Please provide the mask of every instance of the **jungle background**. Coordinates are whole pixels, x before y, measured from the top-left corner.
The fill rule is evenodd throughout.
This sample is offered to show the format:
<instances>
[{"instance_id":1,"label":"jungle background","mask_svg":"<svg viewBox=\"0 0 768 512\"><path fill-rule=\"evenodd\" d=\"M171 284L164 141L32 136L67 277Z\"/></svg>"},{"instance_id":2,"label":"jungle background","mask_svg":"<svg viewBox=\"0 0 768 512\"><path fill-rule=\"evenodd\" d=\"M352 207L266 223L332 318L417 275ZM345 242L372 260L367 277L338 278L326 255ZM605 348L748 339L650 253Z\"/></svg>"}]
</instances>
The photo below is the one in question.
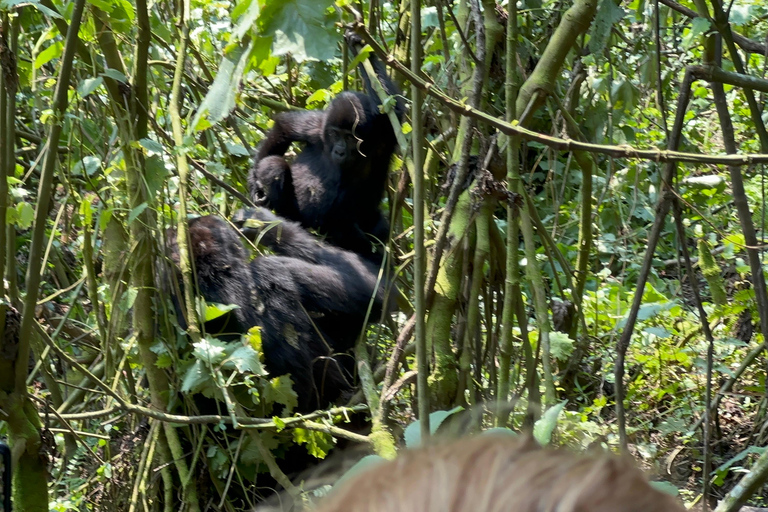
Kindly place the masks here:
<instances>
[{"instance_id":1,"label":"jungle background","mask_svg":"<svg viewBox=\"0 0 768 512\"><path fill-rule=\"evenodd\" d=\"M336 451L361 451L388 458L441 428L533 430L538 440L580 449L596 446L630 454L666 488L694 506L734 510L745 501L763 506L768 472L765 338L768 322L765 264L768 60L768 4L760 0L573 0L521 0L515 4L490 0L239 0L70 0L1 0L0 13L0 273L3 277L0 329L0 432L12 448L15 510L247 510L280 491L307 502L328 491L299 472ZM369 329L355 349L362 390L350 404L304 416L289 414L296 401L288 378L267 374L260 362L258 331L231 345L206 337L195 343L177 326L157 270L169 228L199 213L227 216L248 202L246 178L254 150L279 110L323 108L340 90L361 88L359 64L372 52L385 62L409 103L384 205L393 223L388 253L402 294L397 315ZM369 44L358 57L342 43L346 26ZM216 305L202 306L202 319L221 313ZM278 418L264 413L277 403L285 413Z\"/></svg>"}]
</instances>

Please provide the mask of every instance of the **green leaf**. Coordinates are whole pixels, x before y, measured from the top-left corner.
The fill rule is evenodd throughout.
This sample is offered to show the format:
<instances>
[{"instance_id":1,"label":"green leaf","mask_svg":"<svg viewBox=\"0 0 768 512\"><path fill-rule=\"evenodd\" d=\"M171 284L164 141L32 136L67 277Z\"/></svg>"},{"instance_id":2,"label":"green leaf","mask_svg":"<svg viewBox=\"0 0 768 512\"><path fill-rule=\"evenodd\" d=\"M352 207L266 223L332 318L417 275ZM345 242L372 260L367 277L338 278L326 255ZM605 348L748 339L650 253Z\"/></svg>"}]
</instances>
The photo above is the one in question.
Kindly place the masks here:
<instances>
[{"instance_id":1,"label":"green leaf","mask_svg":"<svg viewBox=\"0 0 768 512\"><path fill-rule=\"evenodd\" d=\"M226 355L225 351L226 346L223 342L213 339L205 338L198 342L193 344L194 348L193 353L194 357L210 365L217 365L225 359Z\"/></svg>"},{"instance_id":2,"label":"green leaf","mask_svg":"<svg viewBox=\"0 0 768 512\"><path fill-rule=\"evenodd\" d=\"M255 326L250 328L248 332L245 336L245 340L257 353L262 354L263 352L262 347L261 326Z\"/></svg>"},{"instance_id":3,"label":"green leaf","mask_svg":"<svg viewBox=\"0 0 768 512\"><path fill-rule=\"evenodd\" d=\"M233 37L239 40L249 31L256 21L261 11L260 7L259 0L245 0L239 3L232 12L232 19L237 20L234 28L232 32Z\"/></svg>"},{"instance_id":4,"label":"green leaf","mask_svg":"<svg viewBox=\"0 0 768 512\"><path fill-rule=\"evenodd\" d=\"M416 420L407 427L404 433L404 437L407 448L414 448L419 446L421 442L421 433L420 420ZM448 411L438 411L434 412L429 415L430 427L430 431L433 435L442 423L449 417L458 412L464 410L462 406L458 406Z\"/></svg>"},{"instance_id":5,"label":"green leaf","mask_svg":"<svg viewBox=\"0 0 768 512\"><path fill-rule=\"evenodd\" d=\"M601 54L606 47L611 31L613 25L622 19L625 13L613 0L601 0L600 5L596 14L590 33L590 38L588 46L592 54L597 55Z\"/></svg>"},{"instance_id":6,"label":"green leaf","mask_svg":"<svg viewBox=\"0 0 768 512\"><path fill-rule=\"evenodd\" d=\"M246 68L253 43L249 41L245 44L236 46L229 52L225 54L213 83L198 109L193 119L192 124L196 131L217 123L226 117L236 107L236 97L242 77ZM200 124L204 120L211 124Z\"/></svg>"},{"instance_id":7,"label":"green leaf","mask_svg":"<svg viewBox=\"0 0 768 512\"><path fill-rule=\"evenodd\" d=\"M91 202L86 200L80 202L79 212L83 217L82 221L85 226L90 226L93 220L93 208Z\"/></svg>"},{"instance_id":8,"label":"green leaf","mask_svg":"<svg viewBox=\"0 0 768 512\"><path fill-rule=\"evenodd\" d=\"M334 445L333 438L330 434L299 428L295 428L292 432L294 441L298 444L306 444L308 453L313 456L319 459L324 459L330 450Z\"/></svg>"},{"instance_id":9,"label":"green leaf","mask_svg":"<svg viewBox=\"0 0 768 512\"><path fill-rule=\"evenodd\" d=\"M146 182L151 197L162 189L171 173L166 167L161 156L153 154L145 158Z\"/></svg>"},{"instance_id":10,"label":"green leaf","mask_svg":"<svg viewBox=\"0 0 768 512\"><path fill-rule=\"evenodd\" d=\"M323 105L330 102L333 96L331 92L327 89L319 89L308 97L306 101L307 107L312 108Z\"/></svg>"},{"instance_id":11,"label":"green leaf","mask_svg":"<svg viewBox=\"0 0 768 512\"><path fill-rule=\"evenodd\" d=\"M62 19L63 18L58 12L40 4L39 0L2 0L0 3L0 10L13 10L13 7L20 5L32 5L43 14L49 17Z\"/></svg>"},{"instance_id":12,"label":"green leaf","mask_svg":"<svg viewBox=\"0 0 768 512\"><path fill-rule=\"evenodd\" d=\"M348 74L352 74L359 64L367 60L369 56L373 51L371 46L366 44L358 53L352 61L347 65Z\"/></svg>"},{"instance_id":13,"label":"green leaf","mask_svg":"<svg viewBox=\"0 0 768 512\"><path fill-rule=\"evenodd\" d=\"M78 176L82 176L84 171L89 176L93 176L96 172L100 170L102 162L100 158L93 156L85 156L80 160L76 162L72 169L72 174Z\"/></svg>"},{"instance_id":14,"label":"green leaf","mask_svg":"<svg viewBox=\"0 0 768 512\"><path fill-rule=\"evenodd\" d=\"M666 329L662 327L646 327L643 331L655 336L659 338L665 339L671 337L671 333Z\"/></svg>"},{"instance_id":15,"label":"green leaf","mask_svg":"<svg viewBox=\"0 0 768 512\"><path fill-rule=\"evenodd\" d=\"M214 384L213 380L207 367L202 362L198 360L187 370L182 381L181 391L185 393L195 393Z\"/></svg>"},{"instance_id":16,"label":"green leaf","mask_svg":"<svg viewBox=\"0 0 768 512\"><path fill-rule=\"evenodd\" d=\"M171 368L173 365L173 359L169 353L165 353L159 355L156 360L155 364L159 369Z\"/></svg>"},{"instance_id":17,"label":"green leaf","mask_svg":"<svg viewBox=\"0 0 768 512\"><path fill-rule=\"evenodd\" d=\"M245 147L240 144L236 144L229 142L225 142L225 146L229 154L233 156L242 157L250 157L251 155Z\"/></svg>"},{"instance_id":18,"label":"green leaf","mask_svg":"<svg viewBox=\"0 0 768 512\"><path fill-rule=\"evenodd\" d=\"M574 349L575 342L566 334L558 331L554 331L550 333L550 355L559 361L567 361L572 353Z\"/></svg>"},{"instance_id":19,"label":"green leaf","mask_svg":"<svg viewBox=\"0 0 768 512\"><path fill-rule=\"evenodd\" d=\"M126 311L132 308L136 298L138 294L138 290L134 287L130 287L129 289L124 292L121 298L120 307Z\"/></svg>"},{"instance_id":20,"label":"green leaf","mask_svg":"<svg viewBox=\"0 0 768 512\"><path fill-rule=\"evenodd\" d=\"M683 47L687 48L694 44L699 37L710 29L710 21L701 17L697 17L693 19L690 30L684 33L682 40Z\"/></svg>"},{"instance_id":21,"label":"green leaf","mask_svg":"<svg viewBox=\"0 0 768 512\"><path fill-rule=\"evenodd\" d=\"M105 0L88 0L88 3L107 13L111 12L113 8L112 2Z\"/></svg>"},{"instance_id":22,"label":"green leaf","mask_svg":"<svg viewBox=\"0 0 768 512\"><path fill-rule=\"evenodd\" d=\"M220 304L216 303L205 303L205 310L202 316L204 322L210 321L220 317L235 309L239 309L239 306L233 304L229 305Z\"/></svg>"},{"instance_id":23,"label":"green leaf","mask_svg":"<svg viewBox=\"0 0 768 512\"><path fill-rule=\"evenodd\" d=\"M34 223L35 213L34 209L28 202L22 202L16 205L15 212L14 221L17 226L22 229L27 229L32 226L33 221Z\"/></svg>"},{"instance_id":24,"label":"green leaf","mask_svg":"<svg viewBox=\"0 0 768 512\"><path fill-rule=\"evenodd\" d=\"M63 52L63 43L59 42L56 42L38 54L35 60L34 64L34 68L38 69L52 60L61 56Z\"/></svg>"},{"instance_id":25,"label":"green leaf","mask_svg":"<svg viewBox=\"0 0 768 512\"><path fill-rule=\"evenodd\" d=\"M146 150L159 155L162 155L164 152L163 146L158 142L154 140L147 138L143 138L139 140L139 144Z\"/></svg>"},{"instance_id":26,"label":"green leaf","mask_svg":"<svg viewBox=\"0 0 768 512\"><path fill-rule=\"evenodd\" d=\"M262 34L272 38L272 52L274 56L282 56L290 54L292 58L299 62L310 60L327 61L335 57L338 45L338 34L334 26L333 19L326 16L327 9L333 5L333 0L284 0L279 2L275 1L267 3L259 18Z\"/></svg>"},{"instance_id":27,"label":"green leaf","mask_svg":"<svg viewBox=\"0 0 768 512\"><path fill-rule=\"evenodd\" d=\"M84 98L98 89L103 83L103 78L100 76L83 80L78 88L78 93L82 99Z\"/></svg>"},{"instance_id":28,"label":"green leaf","mask_svg":"<svg viewBox=\"0 0 768 512\"><path fill-rule=\"evenodd\" d=\"M249 372L255 375L263 376L267 374L260 362L258 353L249 345L242 345L236 342L239 346L230 354L222 364L222 368L236 370L240 373L244 373Z\"/></svg>"},{"instance_id":29,"label":"green leaf","mask_svg":"<svg viewBox=\"0 0 768 512\"><path fill-rule=\"evenodd\" d=\"M128 220L127 224L130 225L148 206L148 204L149 203L145 202L131 210Z\"/></svg>"},{"instance_id":30,"label":"green leaf","mask_svg":"<svg viewBox=\"0 0 768 512\"><path fill-rule=\"evenodd\" d=\"M122 83L126 84L130 83L128 79L124 74L117 70L111 68L107 68L101 75L102 76L110 78Z\"/></svg>"},{"instance_id":31,"label":"green leaf","mask_svg":"<svg viewBox=\"0 0 768 512\"><path fill-rule=\"evenodd\" d=\"M286 406L285 414L290 414L298 405L298 400L296 392L292 389L292 381L289 375L283 375L270 380L263 393L264 400L269 404L280 404Z\"/></svg>"},{"instance_id":32,"label":"green leaf","mask_svg":"<svg viewBox=\"0 0 768 512\"><path fill-rule=\"evenodd\" d=\"M638 320L642 321L647 320L657 315L661 312L667 310L675 304L671 302L661 303L645 304L641 306L638 312Z\"/></svg>"},{"instance_id":33,"label":"green leaf","mask_svg":"<svg viewBox=\"0 0 768 512\"><path fill-rule=\"evenodd\" d=\"M518 434L510 428L500 427L496 427L485 430L480 435L503 435L518 438Z\"/></svg>"},{"instance_id":34,"label":"green leaf","mask_svg":"<svg viewBox=\"0 0 768 512\"><path fill-rule=\"evenodd\" d=\"M544 413L540 419L535 422L533 432L534 438L542 445L546 445L550 443L552 434L557 424L557 421L567 402L567 400L565 400L550 408Z\"/></svg>"},{"instance_id":35,"label":"green leaf","mask_svg":"<svg viewBox=\"0 0 768 512\"><path fill-rule=\"evenodd\" d=\"M269 76L275 74L277 65L278 66L280 62L279 57L273 56L271 51L272 45L272 37L254 37L253 42L253 48L251 57L255 63L257 68L261 71L264 76Z\"/></svg>"}]
</instances>

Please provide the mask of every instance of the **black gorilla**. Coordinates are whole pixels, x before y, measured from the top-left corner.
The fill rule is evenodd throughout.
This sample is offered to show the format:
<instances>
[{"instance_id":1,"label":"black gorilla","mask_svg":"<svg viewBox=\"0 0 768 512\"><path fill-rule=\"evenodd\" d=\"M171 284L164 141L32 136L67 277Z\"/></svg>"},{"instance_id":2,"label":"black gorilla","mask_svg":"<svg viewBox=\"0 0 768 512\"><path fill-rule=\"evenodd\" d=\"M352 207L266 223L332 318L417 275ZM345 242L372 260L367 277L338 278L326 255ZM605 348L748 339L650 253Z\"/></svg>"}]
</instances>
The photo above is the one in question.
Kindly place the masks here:
<instances>
[{"instance_id":1,"label":"black gorilla","mask_svg":"<svg viewBox=\"0 0 768 512\"><path fill-rule=\"evenodd\" d=\"M272 375L290 374L299 399L299 411L306 412L324 407L350 392L352 388L351 358L342 354L351 348L362 329L368 307L372 305L370 318L375 321L389 302L385 285L377 280L378 268L356 254L329 246L317 240L295 223L284 221L265 209L258 208L239 211L234 221L245 225L245 234L274 251L275 255L258 257L249 263L247 251L241 242L239 233L224 220L214 216L204 216L189 221L190 247L196 271L198 291L207 301L238 305L237 309L205 325L206 331L215 334L240 334L255 326L261 326L262 346L266 367ZM171 236L171 257L178 263L178 248Z\"/></svg>"},{"instance_id":2,"label":"black gorilla","mask_svg":"<svg viewBox=\"0 0 768 512\"><path fill-rule=\"evenodd\" d=\"M249 174L249 188L254 203L272 208L280 215L298 222L327 236L328 242L359 253L378 262L382 254L372 254L372 241L385 242L389 234L388 223L379 208L385 189L390 160L397 146L397 140L387 114L380 111L380 102L363 71L367 93L345 92L337 96L325 111L306 111L281 113L274 118L274 125L259 148L254 165ZM372 55L371 61L384 89L396 98L395 112L399 120L403 119L404 107L400 92L387 76L381 63ZM291 164L286 161L285 153L293 142L304 143L304 148Z\"/></svg>"}]
</instances>

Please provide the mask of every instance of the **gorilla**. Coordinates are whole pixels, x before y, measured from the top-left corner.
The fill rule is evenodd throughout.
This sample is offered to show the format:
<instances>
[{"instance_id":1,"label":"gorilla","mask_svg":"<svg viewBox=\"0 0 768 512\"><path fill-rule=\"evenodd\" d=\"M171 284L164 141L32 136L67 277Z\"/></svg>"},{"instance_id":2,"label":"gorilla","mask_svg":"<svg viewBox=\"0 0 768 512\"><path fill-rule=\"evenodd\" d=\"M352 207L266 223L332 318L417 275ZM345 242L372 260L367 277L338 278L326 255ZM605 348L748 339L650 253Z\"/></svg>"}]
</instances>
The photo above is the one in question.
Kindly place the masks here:
<instances>
[{"instance_id":1,"label":"gorilla","mask_svg":"<svg viewBox=\"0 0 768 512\"><path fill-rule=\"evenodd\" d=\"M316 230L334 245L356 252L377 263L382 259L382 252L372 249L372 243L385 244L389 234L388 222L379 208L385 189L391 158L397 148L397 139L387 114L381 111L381 104L363 70L366 93L344 92L338 95L324 111L297 111L282 113L275 117L273 126L258 149L248 180L251 197L255 204L271 208L279 215L301 223L303 227ZM371 61L384 91L395 97L394 112L402 122L405 107L397 87L387 76L384 66L372 55ZM284 154L293 142L303 143L303 149L290 164ZM360 43L352 36L347 36L350 45Z\"/></svg>"},{"instance_id":2,"label":"gorilla","mask_svg":"<svg viewBox=\"0 0 768 512\"><path fill-rule=\"evenodd\" d=\"M300 412L309 412L326 406L350 395L353 388L353 359L347 354L360 334L368 315L373 320L390 311L394 291L379 279L377 266L357 254L328 245L316 239L297 224L280 218L263 208L252 208L236 212L233 222L244 229L241 234L222 218L210 215L189 220L190 250L194 264L198 293L208 302L236 305L235 309L203 325L206 332L227 339L237 338L254 326L261 326L262 348L266 369L274 376L290 374L298 395ZM241 240L242 234L272 251L274 255L257 257L249 262L249 255ZM175 236L169 236L170 259L178 266L179 254ZM174 299L180 324L185 327L184 311Z\"/></svg>"}]
</instances>

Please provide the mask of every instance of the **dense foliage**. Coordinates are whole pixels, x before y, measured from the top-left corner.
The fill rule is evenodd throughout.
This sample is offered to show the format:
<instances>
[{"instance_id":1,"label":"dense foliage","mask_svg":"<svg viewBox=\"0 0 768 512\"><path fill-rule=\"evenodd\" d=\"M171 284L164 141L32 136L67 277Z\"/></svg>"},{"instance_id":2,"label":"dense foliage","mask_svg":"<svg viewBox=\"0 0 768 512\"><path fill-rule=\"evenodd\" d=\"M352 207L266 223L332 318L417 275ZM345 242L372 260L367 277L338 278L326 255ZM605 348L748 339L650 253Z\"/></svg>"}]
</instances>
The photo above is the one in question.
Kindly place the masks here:
<instances>
[{"instance_id":1,"label":"dense foliage","mask_svg":"<svg viewBox=\"0 0 768 512\"><path fill-rule=\"evenodd\" d=\"M362 445L379 456L393 457L398 446L418 444L426 411L432 412L429 428L461 433L497 427L534 431L538 440L584 448L594 444L628 452L690 502L722 499L742 477L747 481L724 500L720 510L731 510L744 499L765 500L765 340L768 312L762 249L766 224L765 184L768 4L761 0L702 1L520 0L516 5L492 0L419 1L273 0L148 2L141 0L0 0L0 274L4 275L0 320L0 432L14 453L14 494L18 510L245 510L280 490L302 500L323 494L332 479L313 481L303 471L334 449ZM384 206L393 224L388 256L401 291L397 314L369 326L355 350L362 389L350 403L308 415L293 415L297 400L289 375L269 375L262 363L260 330L253 329L239 341L226 341L177 325L166 238L190 216L214 214L227 218L248 202L247 177L254 151L278 111L323 108L342 90L361 88L364 61L372 52L385 62L412 109L397 130L400 150L392 165ZM191 308L204 323L232 308L199 300ZM344 45L344 29L354 30L369 45L357 56ZM414 223L424 207L424 245ZM414 264L426 251L426 272L416 272ZM413 1L420 2L419 24L412 18ZM383 98L383 110L392 112L393 98ZM429 357L416 360L419 342Z\"/></svg>"}]
</instances>

